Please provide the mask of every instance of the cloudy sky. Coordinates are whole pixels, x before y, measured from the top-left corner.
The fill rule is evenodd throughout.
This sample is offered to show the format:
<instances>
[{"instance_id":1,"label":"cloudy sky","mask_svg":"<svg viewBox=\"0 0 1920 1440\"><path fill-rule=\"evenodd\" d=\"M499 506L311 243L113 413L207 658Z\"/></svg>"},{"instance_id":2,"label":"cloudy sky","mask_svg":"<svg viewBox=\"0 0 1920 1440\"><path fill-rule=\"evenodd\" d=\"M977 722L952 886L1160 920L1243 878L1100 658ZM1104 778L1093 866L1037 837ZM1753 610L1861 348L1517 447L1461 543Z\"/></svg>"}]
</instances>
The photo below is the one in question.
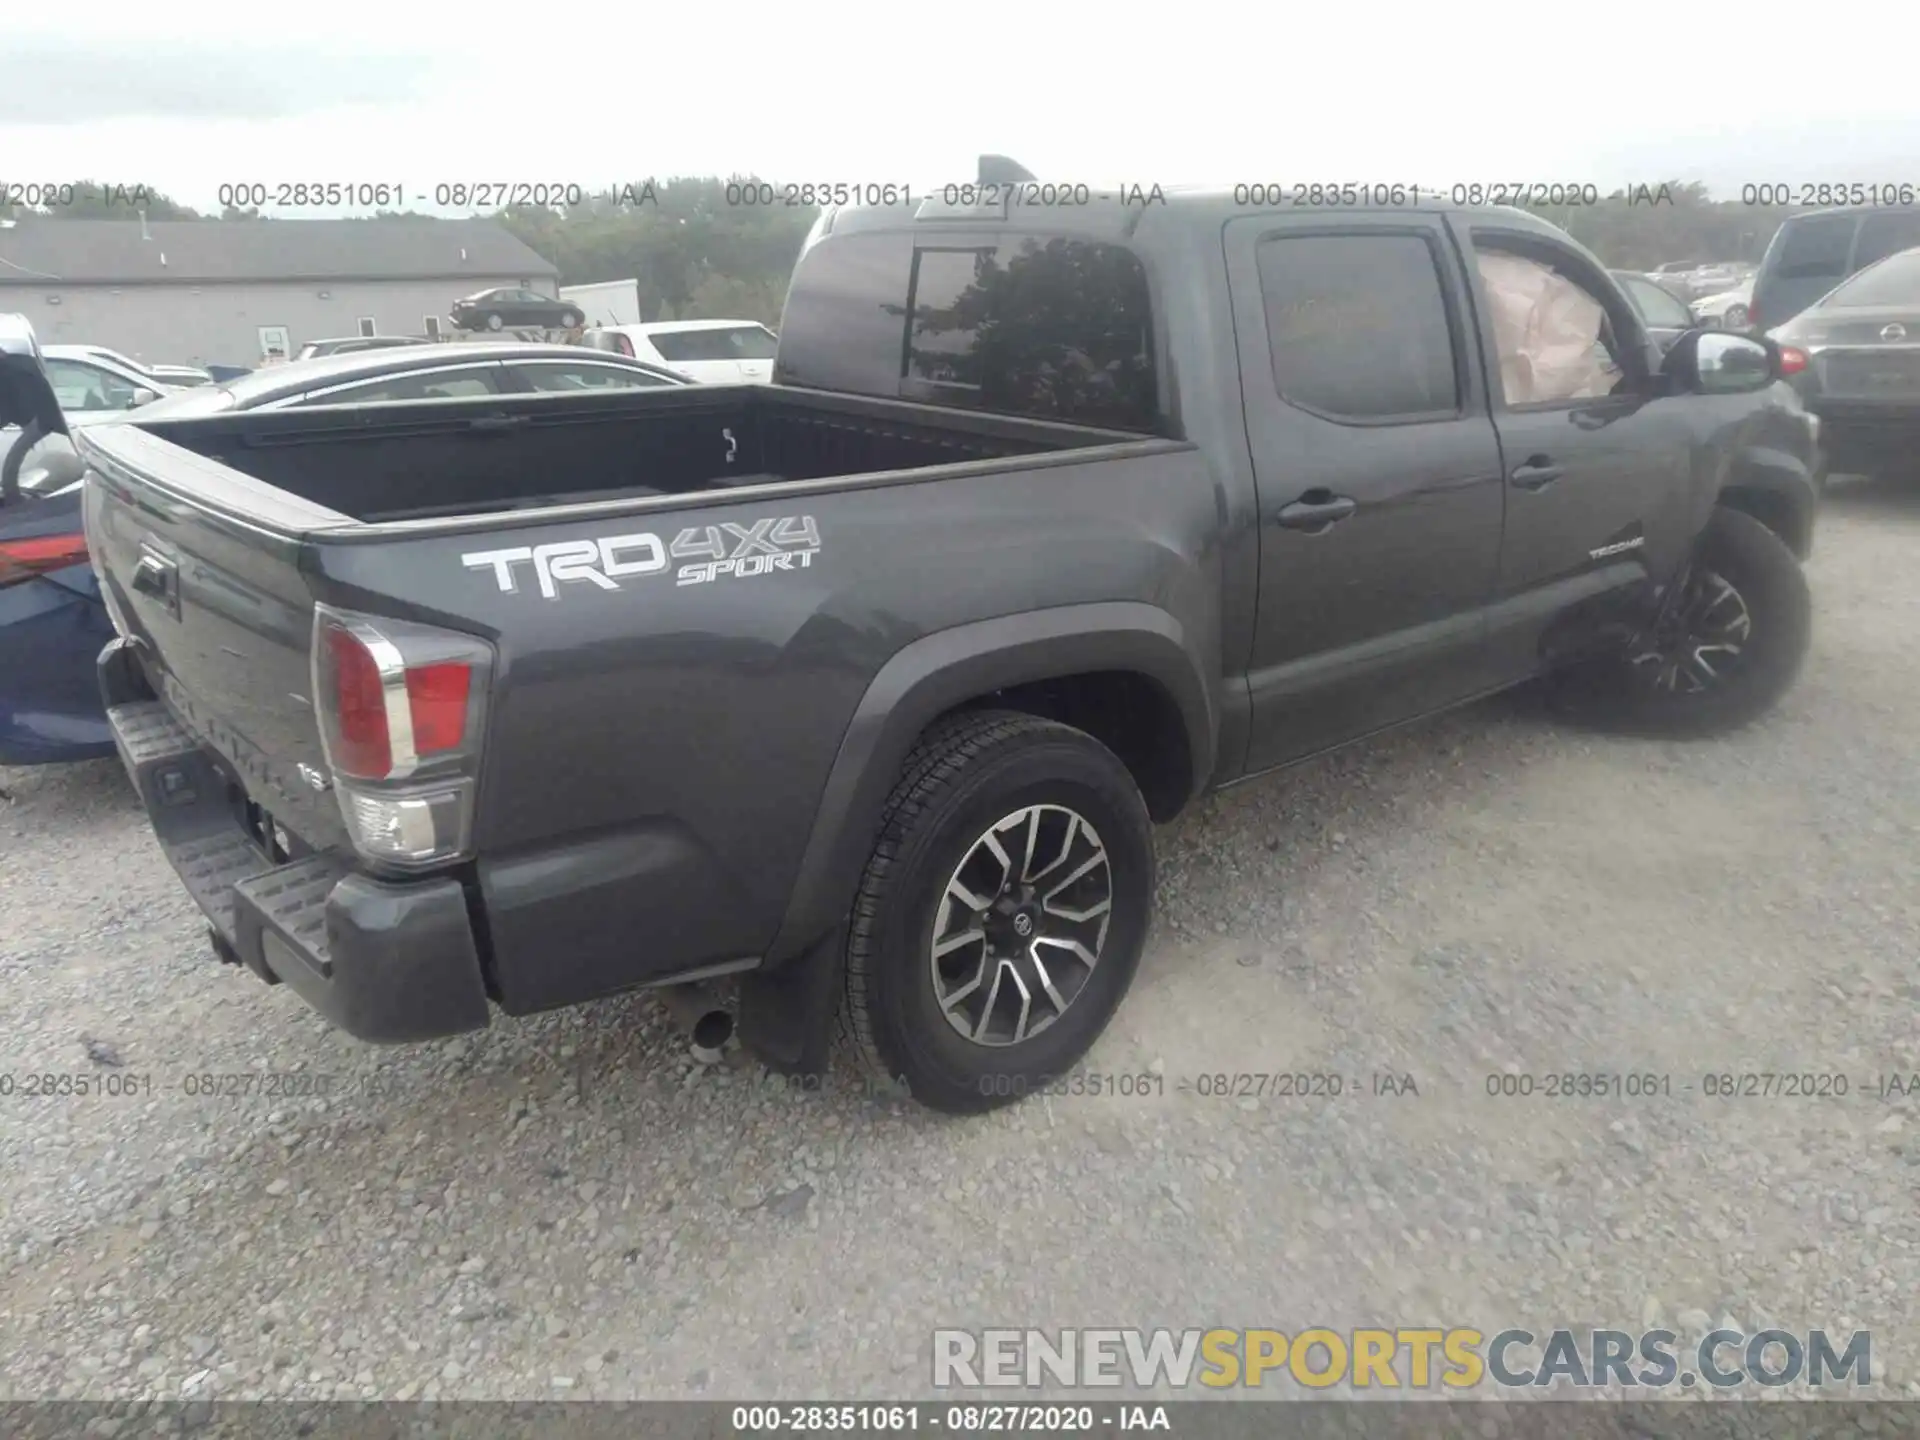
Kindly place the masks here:
<instances>
[{"instance_id":1,"label":"cloudy sky","mask_svg":"<svg viewBox=\"0 0 1920 1440\"><path fill-rule=\"evenodd\" d=\"M966 177L981 151L1008 153L1044 177L1103 184L1325 179L1402 182L1701 179L1730 196L1746 181L1920 181L1920 92L1897 57L1881 83L1877 56L1908 56L1920 30L1910 2L1851 4L1811 27L1805 4L1674 5L1340 5L1285 18L1267 3L1136 5L991 0L923 7L849 1L593 4L458 9L349 0L273 9L96 0L30 18L11 6L0 68L0 182L106 177L152 184L198 208L214 208L223 182L398 181L416 198L444 181L552 181L597 188L643 175L753 173L785 179L933 182Z\"/></svg>"}]
</instances>

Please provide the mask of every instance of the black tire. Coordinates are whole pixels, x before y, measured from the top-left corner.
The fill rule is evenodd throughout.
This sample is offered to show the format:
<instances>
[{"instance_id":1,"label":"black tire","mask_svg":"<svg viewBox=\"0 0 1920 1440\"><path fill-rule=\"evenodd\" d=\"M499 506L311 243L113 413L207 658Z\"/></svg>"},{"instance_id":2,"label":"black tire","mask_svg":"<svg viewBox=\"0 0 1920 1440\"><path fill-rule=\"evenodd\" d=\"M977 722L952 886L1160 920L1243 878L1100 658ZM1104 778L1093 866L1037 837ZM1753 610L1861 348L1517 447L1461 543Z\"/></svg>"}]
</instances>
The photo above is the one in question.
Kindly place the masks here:
<instances>
[{"instance_id":1,"label":"black tire","mask_svg":"<svg viewBox=\"0 0 1920 1440\"><path fill-rule=\"evenodd\" d=\"M940 1112L971 1115L1007 1105L1072 1069L1103 1031L1132 981L1149 927L1155 870L1151 823L1133 777L1112 753L1087 733L1016 711L981 711L952 716L929 729L908 759L883 811L879 837L862 878L850 918L840 1019L841 1039L876 1080ZM1105 855L1110 908L1096 959L1050 1024L1012 1043L990 1044L970 1039L951 1024L935 991L934 929L950 879L987 833L1006 817L1036 807L1063 807L1091 826ZM999 969L981 946L980 974Z\"/></svg>"},{"instance_id":2,"label":"black tire","mask_svg":"<svg viewBox=\"0 0 1920 1440\"><path fill-rule=\"evenodd\" d=\"M1689 584L1698 586L1702 606L1719 593L1712 580L1716 576L1735 592L1733 602L1745 607L1747 622L1737 655L1716 651L1712 663L1719 672L1699 690L1681 688L1685 673L1676 676L1673 689L1656 682L1664 662L1646 657L1623 656L1586 664L1554 678L1551 693L1556 709L1569 717L1628 733L1684 738L1722 734L1746 725L1769 711L1796 680L1811 640L1811 597L1801 566L1782 540L1757 520L1739 511L1716 509L1696 544ZM1690 654L1692 646L1680 642L1668 654Z\"/></svg>"}]
</instances>

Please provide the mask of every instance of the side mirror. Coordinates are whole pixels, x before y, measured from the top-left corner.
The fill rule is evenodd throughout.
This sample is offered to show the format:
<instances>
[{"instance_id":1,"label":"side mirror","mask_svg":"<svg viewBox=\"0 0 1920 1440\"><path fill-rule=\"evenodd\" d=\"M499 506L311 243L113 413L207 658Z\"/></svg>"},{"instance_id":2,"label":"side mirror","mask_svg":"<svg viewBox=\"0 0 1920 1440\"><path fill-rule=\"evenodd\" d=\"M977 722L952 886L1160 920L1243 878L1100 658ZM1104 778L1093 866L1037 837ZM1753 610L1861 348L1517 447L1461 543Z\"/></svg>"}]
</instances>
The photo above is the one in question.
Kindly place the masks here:
<instances>
[{"instance_id":1,"label":"side mirror","mask_svg":"<svg viewBox=\"0 0 1920 1440\"><path fill-rule=\"evenodd\" d=\"M1752 393L1763 389L1782 376L1780 349L1774 342L1717 329L1695 329L1681 336L1667 353L1661 370L1673 391L1700 394Z\"/></svg>"},{"instance_id":2,"label":"side mirror","mask_svg":"<svg viewBox=\"0 0 1920 1440\"><path fill-rule=\"evenodd\" d=\"M20 480L21 488L40 493L53 493L83 479L87 468L84 460L71 449L58 449L36 460L24 470Z\"/></svg>"},{"instance_id":3,"label":"side mirror","mask_svg":"<svg viewBox=\"0 0 1920 1440\"><path fill-rule=\"evenodd\" d=\"M159 399L157 392L147 387L135 387L127 406L128 409L134 409Z\"/></svg>"}]
</instances>

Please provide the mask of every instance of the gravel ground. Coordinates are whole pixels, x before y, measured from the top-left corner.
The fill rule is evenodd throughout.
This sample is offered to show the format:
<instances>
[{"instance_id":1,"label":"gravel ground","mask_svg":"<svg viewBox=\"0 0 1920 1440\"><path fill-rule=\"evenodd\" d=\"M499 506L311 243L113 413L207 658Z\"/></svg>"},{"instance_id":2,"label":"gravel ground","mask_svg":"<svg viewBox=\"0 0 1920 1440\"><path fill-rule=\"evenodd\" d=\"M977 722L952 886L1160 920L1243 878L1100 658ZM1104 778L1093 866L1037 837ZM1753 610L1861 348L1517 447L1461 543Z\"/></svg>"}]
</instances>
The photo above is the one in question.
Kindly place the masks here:
<instances>
[{"instance_id":1,"label":"gravel ground","mask_svg":"<svg viewBox=\"0 0 1920 1440\"><path fill-rule=\"evenodd\" d=\"M638 996L409 1050L366 1047L327 1030L292 995L211 960L196 913L159 854L115 763L1 774L0 1075L79 1071L149 1077L144 1096L0 1100L0 1385L16 1397L897 1397L928 1392L931 1328L942 1325L1527 1325L1871 1327L1881 1376L1920 1394L1920 1115L1908 1100L1705 1099L1704 1072L1920 1072L1920 890L1911 877L1920 808L1920 495L1861 488L1834 495L1811 569L1818 610L1815 651L1799 688L1769 720L1729 740L1683 745L1616 740L1558 729L1512 699L1478 707L1214 798L1162 834L1161 917L1136 986L1089 1068L1145 1076L1154 1095L1050 1096L962 1123L863 1096L848 1074L801 1094L742 1058L696 1068L655 1002ZM1486 1076L1567 1070L1667 1074L1675 1093L1650 1099L1489 1099ZM1201 1095L1206 1074L1275 1071L1339 1074L1347 1094L1305 1100ZM248 1072L334 1076L330 1096L193 1096L188 1076ZM1418 1094L1374 1094L1373 1075L1411 1076Z\"/></svg>"}]
</instances>

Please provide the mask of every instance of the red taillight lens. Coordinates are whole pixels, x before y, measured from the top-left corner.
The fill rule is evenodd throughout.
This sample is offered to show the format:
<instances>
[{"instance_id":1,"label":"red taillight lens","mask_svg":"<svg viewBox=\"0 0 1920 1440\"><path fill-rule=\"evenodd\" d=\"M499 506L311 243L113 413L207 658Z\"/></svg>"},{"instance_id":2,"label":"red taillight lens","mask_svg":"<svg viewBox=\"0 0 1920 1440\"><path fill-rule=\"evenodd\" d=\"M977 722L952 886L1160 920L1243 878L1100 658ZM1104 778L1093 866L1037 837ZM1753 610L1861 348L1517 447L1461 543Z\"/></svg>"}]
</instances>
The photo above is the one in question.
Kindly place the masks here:
<instances>
[{"instance_id":1,"label":"red taillight lens","mask_svg":"<svg viewBox=\"0 0 1920 1440\"><path fill-rule=\"evenodd\" d=\"M326 676L332 682L323 698L333 724L329 758L336 769L357 779L382 779L392 770L392 750L384 684L377 660L367 646L348 629L328 624L324 630Z\"/></svg>"},{"instance_id":2,"label":"red taillight lens","mask_svg":"<svg viewBox=\"0 0 1920 1440\"><path fill-rule=\"evenodd\" d=\"M614 337L616 349L621 354L629 358L636 358L636 353L632 342L623 334L616 333Z\"/></svg>"},{"instance_id":3,"label":"red taillight lens","mask_svg":"<svg viewBox=\"0 0 1920 1440\"><path fill-rule=\"evenodd\" d=\"M408 668L406 672L406 691L408 696L414 748L418 755L425 756L459 749L464 742L472 673L471 666L461 661Z\"/></svg>"},{"instance_id":4,"label":"red taillight lens","mask_svg":"<svg viewBox=\"0 0 1920 1440\"><path fill-rule=\"evenodd\" d=\"M1780 372L1784 376L1794 375L1805 371L1810 363L1809 357L1804 351L1792 346L1781 346Z\"/></svg>"},{"instance_id":5,"label":"red taillight lens","mask_svg":"<svg viewBox=\"0 0 1920 1440\"><path fill-rule=\"evenodd\" d=\"M63 569L87 561L87 551L84 534L67 534L5 541L0 541L0 587L20 582L35 575Z\"/></svg>"},{"instance_id":6,"label":"red taillight lens","mask_svg":"<svg viewBox=\"0 0 1920 1440\"><path fill-rule=\"evenodd\" d=\"M337 782L337 795L352 844L362 856L381 865L418 871L471 855L471 830L487 698L495 662L494 648L483 639L421 623L347 612L317 605L313 646L313 697L325 759Z\"/></svg>"},{"instance_id":7,"label":"red taillight lens","mask_svg":"<svg viewBox=\"0 0 1920 1440\"><path fill-rule=\"evenodd\" d=\"M316 612L314 697L330 764L342 778L363 781L401 781L417 775L456 773L462 760L473 760L478 741L478 700L484 696L493 651L484 641L426 625L345 613L321 605Z\"/></svg>"}]
</instances>

